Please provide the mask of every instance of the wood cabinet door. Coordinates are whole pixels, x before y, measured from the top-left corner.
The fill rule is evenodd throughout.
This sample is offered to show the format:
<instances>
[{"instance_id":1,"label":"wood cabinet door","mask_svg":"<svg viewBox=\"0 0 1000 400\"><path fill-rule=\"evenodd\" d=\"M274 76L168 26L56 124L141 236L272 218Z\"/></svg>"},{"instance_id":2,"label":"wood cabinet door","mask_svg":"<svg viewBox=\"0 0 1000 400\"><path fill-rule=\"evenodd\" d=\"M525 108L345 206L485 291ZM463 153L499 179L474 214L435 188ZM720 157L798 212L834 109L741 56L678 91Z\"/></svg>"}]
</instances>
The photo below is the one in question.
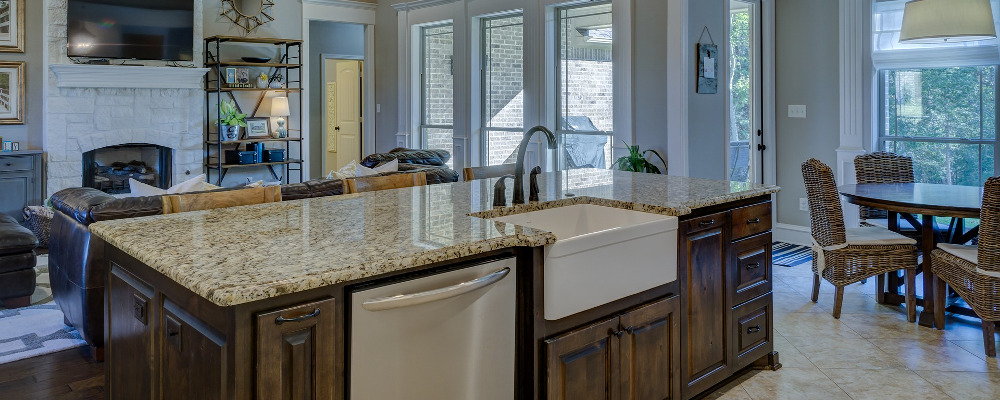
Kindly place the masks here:
<instances>
[{"instance_id":1,"label":"wood cabinet door","mask_svg":"<svg viewBox=\"0 0 1000 400\"><path fill-rule=\"evenodd\" d=\"M621 339L621 373L626 384L622 389L622 398L628 400L680 400L680 338L679 297L675 296L639 308L622 316L621 323L624 333Z\"/></svg>"},{"instance_id":2,"label":"wood cabinet door","mask_svg":"<svg viewBox=\"0 0 1000 400\"><path fill-rule=\"evenodd\" d=\"M334 398L335 362L335 340L334 299L328 299L257 315L257 374L256 391L258 400L328 400Z\"/></svg>"},{"instance_id":3,"label":"wood cabinet door","mask_svg":"<svg viewBox=\"0 0 1000 400\"><path fill-rule=\"evenodd\" d=\"M162 399L204 400L227 399L228 378L226 367L226 342L224 337L167 299L164 302L161 332L163 344L162 348L161 375Z\"/></svg>"},{"instance_id":4,"label":"wood cabinet door","mask_svg":"<svg viewBox=\"0 0 1000 400\"><path fill-rule=\"evenodd\" d=\"M682 371L684 396L700 393L732 374L730 362L730 330L731 306L727 300L726 273L726 260L728 246L726 214L722 213L694 219L684 222L680 238L679 257L682 261L679 265L682 285L682 307L684 318L682 325Z\"/></svg>"},{"instance_id":5,"label":"wood cabinet door","mask_svg":"<svg viewBox=\"0 0 1000 400\"><path fill-rule=\"evenodd\" d=\"M23 220L23 208L29 204L29 196L30 178L29 173L14 173L0 174L0 193L4 193L0 198L0 213L4 213L13 217L19 221Z\"/></svg>"},{"instance_id":6,"label":"wood cabinet door","mask_svg":"<svg viewBox=\"0 0 1000 400\"><path fill-rule=\"evenodd\" d=\"M547 367L546 387L548 400L616 400L621 398L622 377L620 372L619 325L619 318L615 317L565 334L545 341L545 348Z\"/></svg>"},{"instance_id":7,"label":"wood cabinet door","mask_svg":"<svg viewBox=\"0 0 1000 400\"><path fill-rule=\"evenodd\" d=\"M112 262L108 280L106 307L107 318L106 325L106 346L105 351L107 370L107 398L113 400L152 399L155 392L153 367L152 363L156 358L156 350L153 326L158 318L157 310L153 305L155 289Z\"/></svg>"}]
</instances>

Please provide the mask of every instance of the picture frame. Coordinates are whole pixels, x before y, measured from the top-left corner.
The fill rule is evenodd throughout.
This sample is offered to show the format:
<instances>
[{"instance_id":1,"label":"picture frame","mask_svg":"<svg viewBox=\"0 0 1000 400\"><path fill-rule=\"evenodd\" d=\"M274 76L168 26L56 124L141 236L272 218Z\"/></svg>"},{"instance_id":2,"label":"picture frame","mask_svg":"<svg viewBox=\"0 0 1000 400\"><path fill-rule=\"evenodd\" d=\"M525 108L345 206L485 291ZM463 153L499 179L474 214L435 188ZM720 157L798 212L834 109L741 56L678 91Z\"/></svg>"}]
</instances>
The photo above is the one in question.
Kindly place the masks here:
<instances>
[{"instance_id":1,"label":"picture frame","mask_svg":"<svg viewBox=\"0 0 1000 400\"><path fill-rule=\"evenodd\" d=\"M5 152L11 152L12 150L12 141L3 141L2 144L2 151Z\"/></svg>"},{"instance_id":2,"label":"picture frame","mask_svg":"<svg viewBox=\"0 0 1000 400\"><path fill-rule=\"evenodd\" d=\"M236 68L226 68L225 71L225 78L224 82L227 84L231 84L236 83Z\"/></svg>"},{"instance_id":3,"label":"picture frame","mask_svg":"<svg viewBox=\"0 0 1000 400\"><path fill-rule=\"evenodd\" d=\"M225 88L254 88L255 84L251 80L251 72L250 68L225 68Z\"/></svg>"},{"instance_id":4,"label":"picture frame","mask_svg":"<svg viewBox=\"0 0 1000 400\"><path fill-rule=\"evenodd\" d=\"M718 93L718 46L714 44L706 44L698 43L696 48L698 67L698 71L696 92L699 94L714 94Z\"/></svg>"},{"instance_id":5,"label":"picture frame","mask_svg":"<svg viewBox=\"0 0 1000 400\"><path fill-rule=\"evenodd\" d=\"M25 99L25 62L12 62L4 61L0 63L0 125L19 125L24 124L24 118L26 104Z\"/></svg>"},{"instance_id":6,"label":"picture frame","mask_svg":"<svg viewBox=\"0 0 1000 400\"><path fill-rule=\"evenodd\" d=\"M270 119L266 117L249 117L245 119L246 127L246 135L248 139L256 139L269 138L271 137L270 128Z\"/></svg>"},{"instance_id":7,"label":"picture frame","mask_svg":"<svg viewBox=\"0 0 1000 400\"><path fill-rule=\"evenodd\" d=\"M25 21L24 0L0 0L0 16L5 14L10 17L5 21L0 22L0 52L11 53L24 53L24 31Z\"/></svg>"},{"instance_id":8,"label":"picture frame","mask_svg":"<svg viewBox=\"0 0 1000 400\"><path fill-rule=\"evenodd\" d=\"M12 142L12 151L16 152L21 150L20 149L19 142L15 142Z\"/></svg>"}]
</instances>

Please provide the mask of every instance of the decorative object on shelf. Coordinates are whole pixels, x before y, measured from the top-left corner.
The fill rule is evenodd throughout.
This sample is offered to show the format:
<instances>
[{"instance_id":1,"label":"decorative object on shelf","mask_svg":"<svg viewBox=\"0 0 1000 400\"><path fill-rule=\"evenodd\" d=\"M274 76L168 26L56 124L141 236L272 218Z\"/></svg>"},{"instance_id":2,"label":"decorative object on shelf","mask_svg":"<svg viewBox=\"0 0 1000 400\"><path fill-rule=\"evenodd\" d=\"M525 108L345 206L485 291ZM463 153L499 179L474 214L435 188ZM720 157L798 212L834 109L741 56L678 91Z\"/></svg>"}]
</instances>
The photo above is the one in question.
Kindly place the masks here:
<instances>
[{"instance_id":1,"label":"decorative object on shelf","mask_svg":"<svg viewBox=\"0 0 1000 400\"><path fill-rule=\"evenodd\" d=\"M0 62L0 124L13 125L19 125L24 123L23 119L25 104L25 62Z\"/></svg>"},{"instance_id":2,"label":"decorative object on shelf","mask_svg":"<svg viewBox=\"0 0 1000 400\"><path fill-rule=\"evenodd\" d=\"M286 122L285 117L290 116L288 97L281 96L272 98L271 109L270 115L277 118L277 124L278 126L275 132L275 138L284 138L288 137L288 131L285 126Z\"/></svg>"},{"instance_id":3,"label":"decorative object on shelf","mask_svg":"<svg viewBox=\"0 0 1000 400\"><path fill-rule=\"evenodd\" d=\"M12 150L12 142L10 141L3 141L2 144L2 151L7 152L13 151Z\"/></svg>"},{"instance_id":4,"label":"decorative object on shelf","mask_svg":"<svg viewBox=\"0 0 1000 400\"><path fill-rule=\"evenodd\" d=\"M283 88L283 78L281 74L276 72L272 77L271 80L270 84L270 88L274 89L278 89Z\"/></svg>"},{"instance_id":5,"label":"decorative object on shelf","mask_svg":"<svg viewBox=\"0 0 1000 400\"><path fill-rule=\"evenodd\" d=\"M12 151L20 151L19 144L19 142L15 142L17 141L13 142L12 143Z\"/></svg>"},{"instance_id":6,"label":"decorative object on shelf","mask_svg":"<svg viewBox=\"0 0 1000 400\"><path fill-rule=\"evenodd\" d=\"M639 172L662 174L667 169L667 165L664 159L660 156L658 152L652 149L641 151L638 145L630 146L626 143L629 150L629 155L619 158L615 164L618 169L622 171ZM645 158L648 153L651 153L657 157L664 166L663 172L657 166Z\"/></svg>"},{"instance_id":7,"label":"decorative object on shelf","mask_svg":"<svg viewBox=\"0 0 1000 400\"><path fill-rule=\"evenodd\" d=\"M270 137L270 122L268 117L253 117L245 119L246 127L246 135L248 139L261 139Z\"/></svg>"},{"instance_id":8,"label":"decorative object on shelf","mask_svg":"<svg viewBox=\"0 0 1000 400\"><path fill-rule=\"evenodd\" d=\"M264 156L264 144L259 142L254 142L246 144L246 151L250 151L254 153L253 162L255 163L259 163L263 162Z\"/></svg>"},{"instance_id":9,"label":"decorative object on shelf","mask_svg":"<svg viewBox=\"0 0 1000 400\"><path fill-rule=\"evenodd\" d=\"M24 53L24 0L0 0L0 52L17 53Z\"/></svg>"},{"instance_id":10,"label":"decorative object on shelf","mask_svg":"<svg viewBox=\"0 0 1000 400\"><path fill-rule=\"evenodd\" d=\"M262 73L257 76L256 83L257 88L261 89L265 89L268 88L269 83L268 82L268 76L266 73Z\"/></svg>"},{"instance_id":11,"label":"decorative object on shelf","mask_svg":"<svg viewBox=\"0 0 1000 400\"><path fill-rule=\"evenodd\" d=\"M246 127L245 119L247 115L240 113L236 105L235 101L224 101L219 104L221 117L219 121L220 136L220 141L231 141L238 140L240 136L240 127Z\"/></svg>"},{"instance_id":12,"label":"decorative object on shelf","mask_svg":"<svg viewBox=\"0 0 1000 400\"><path fill-rule=\"evenodd\" d=\"M226 88L254 88L254 83L251 82L250 73L250 68L237 68L231 67L226 69Z\"/></svg>"},{"instance_id":13,"label":"decorative object on shelf","mask_svg":"<svg viewBox=\"0 0 1000 400\"><path fill-rule=\"evenodd\" d=\"M987 40L997 38L996 29L990 0L920 0L907 2L905 5L899 42L907 44L929 44Z\"/></svg>"},{"instance_id":14,"label":"decorative object on shelf","mask_svg":"<svg viewBox=\"0 0 1000 400\"><path fill-rule=\"evenodd\" d=\"M265 149L264 152L264 162L285 162L285 149Z\"/></svg>"},{"instance_id":15,"label":"decorative object on shelf","mask_svg":"<svg viewBox=\"0 0 1000 400\"><path fill-rule=\"evenodd\" d=\"M696 92L700 94L714 94L718 92L718 47L715 43L707 26L705 26L698 40L696 52L698 59L698 71ZM702 38L707 32L711 43L707 44L702 44Z\"/></svg>"},{"instance_id":16,"label":"decorative object on shelf","mask_svg":"<svg viewBox=\"0 0 1000 400\"><path fill-rule=\"evenodd\" d=\"M275 19L270 13L274 4L273 0L222 0L223 5L221 15L228 19L247 33L252 32L262 25L272 21Z\"/></svg>"},{"instance_id":17,"label":"decorative object on shelf","mask_svg":"<svg viewBox=\"0 0 1000 400\"><path fill-rule=\"evenodd\" d=\"M265 63L269 62L272 58L264 57L241 57L241 58L244 62L253 63Z\"/></svg>"}]
</instances>

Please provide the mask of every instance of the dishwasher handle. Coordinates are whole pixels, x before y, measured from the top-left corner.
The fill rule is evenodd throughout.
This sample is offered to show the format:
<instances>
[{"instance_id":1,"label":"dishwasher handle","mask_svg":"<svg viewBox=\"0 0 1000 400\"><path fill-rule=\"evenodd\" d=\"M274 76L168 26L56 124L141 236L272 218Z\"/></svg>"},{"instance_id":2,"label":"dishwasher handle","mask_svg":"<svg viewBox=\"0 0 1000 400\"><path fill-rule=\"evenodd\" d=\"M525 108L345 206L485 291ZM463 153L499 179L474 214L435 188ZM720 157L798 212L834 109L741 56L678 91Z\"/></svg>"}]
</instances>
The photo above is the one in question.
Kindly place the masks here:
<instances>
[{"instance_id":1,"label":"dishwasher handle","mask_svg":"<svg viewBox=\"0 0 1000 400\"><path fill-rule=\"evenodd\" d=\"M393 296L370 299L361 304L365 310L372 311L383 311L419 305L455 297L487 287L500 281L506 277L510 272L510 268L503 269L473 280L446 287L418 293L397 295Z\"/></svg>"}]
</instances>

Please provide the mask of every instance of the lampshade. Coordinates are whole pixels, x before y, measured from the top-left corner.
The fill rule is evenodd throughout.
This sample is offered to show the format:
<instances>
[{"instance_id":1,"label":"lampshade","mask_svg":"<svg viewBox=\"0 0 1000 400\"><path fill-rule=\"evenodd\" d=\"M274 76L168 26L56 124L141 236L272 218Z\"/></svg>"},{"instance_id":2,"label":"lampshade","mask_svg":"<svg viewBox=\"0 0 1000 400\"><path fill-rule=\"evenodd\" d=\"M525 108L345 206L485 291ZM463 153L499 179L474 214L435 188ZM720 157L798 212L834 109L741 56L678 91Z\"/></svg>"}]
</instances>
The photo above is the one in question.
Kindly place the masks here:
<instances>
[{"instance_id":1,"label":"lampshade","mask_svg":"<svg viewBox=\"0 0 1000 400\"><path fill-rule=\"evenodd\" d=\"M271 104L270 115L276 117L284 117L290 115L288 99L287 97L273 97Z\"/></svg>"},{"instance_id":2,"label":"lampshade","mask_svg":"<svg viewBox=\"0 0 1000 400\"><path fill-rule=\"evenodd\" d=\"M900 43L922 44L984 40L996 38L996 30L990 0L914 0L905 4L902 26L900 36Z\"/></svg>"}]
</instances>

